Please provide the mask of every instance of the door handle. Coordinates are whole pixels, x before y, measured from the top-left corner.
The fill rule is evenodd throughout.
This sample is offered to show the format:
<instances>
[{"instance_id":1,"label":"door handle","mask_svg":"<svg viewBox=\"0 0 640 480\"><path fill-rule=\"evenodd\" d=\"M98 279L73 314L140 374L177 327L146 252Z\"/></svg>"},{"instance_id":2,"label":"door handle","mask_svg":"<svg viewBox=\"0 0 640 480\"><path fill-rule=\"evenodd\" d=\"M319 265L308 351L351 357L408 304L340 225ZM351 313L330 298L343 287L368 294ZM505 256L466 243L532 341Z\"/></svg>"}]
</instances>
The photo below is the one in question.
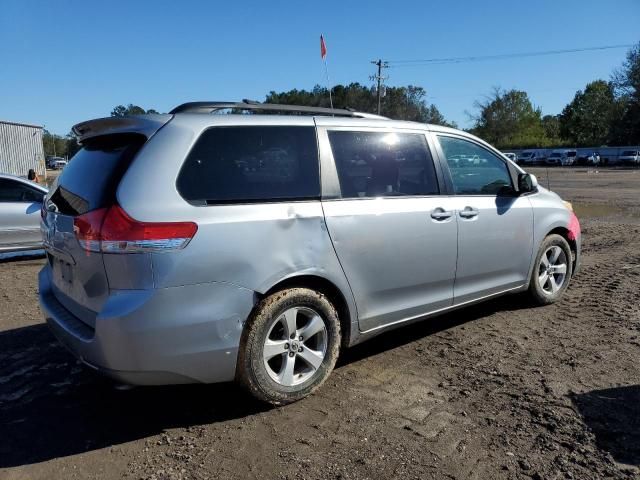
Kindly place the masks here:
<instances>
[{"instance_id":1,"label":"door handle","mask_svg":"<svg viewBox=\"0 0 640 480\"><path fill-rule=\"evenodd\" d=\"M431 212L431 217L436 220L444 220L448 219L452 217L453 213L452 211L445 211L442 207L438 207Z\"/></svg>"},{"instance_id":2,"label":"door handle","mask_svg":"<svg viewBox=\"0 0 640 480\"><path fill-rule=\"evenodd\" d=\"M468 206L459 212L460 217L465 218L473 218L479 215L479 210Z\"/></svg>"}]
</instances>

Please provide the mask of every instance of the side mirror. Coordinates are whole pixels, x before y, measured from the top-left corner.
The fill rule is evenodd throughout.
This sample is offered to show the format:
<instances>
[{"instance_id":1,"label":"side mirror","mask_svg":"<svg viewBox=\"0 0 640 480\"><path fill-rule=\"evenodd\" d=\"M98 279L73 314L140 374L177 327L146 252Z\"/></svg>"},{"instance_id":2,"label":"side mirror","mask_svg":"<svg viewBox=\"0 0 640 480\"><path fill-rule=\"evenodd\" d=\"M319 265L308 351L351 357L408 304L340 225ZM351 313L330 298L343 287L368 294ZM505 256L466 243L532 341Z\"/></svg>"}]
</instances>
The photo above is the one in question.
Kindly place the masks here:
<instances>
[{"instance_id":1,"label":"side mirror","mask_svg":"<svg viewBox=\"0 0 640 480\"><path fill-rule=\"evenodd\" d=\"M536 190L538 186L537 178L532 174L526 173L522 173L518 175L518 189L519 193L527 193L532 192Z\"/></svg>"}]
</instances>

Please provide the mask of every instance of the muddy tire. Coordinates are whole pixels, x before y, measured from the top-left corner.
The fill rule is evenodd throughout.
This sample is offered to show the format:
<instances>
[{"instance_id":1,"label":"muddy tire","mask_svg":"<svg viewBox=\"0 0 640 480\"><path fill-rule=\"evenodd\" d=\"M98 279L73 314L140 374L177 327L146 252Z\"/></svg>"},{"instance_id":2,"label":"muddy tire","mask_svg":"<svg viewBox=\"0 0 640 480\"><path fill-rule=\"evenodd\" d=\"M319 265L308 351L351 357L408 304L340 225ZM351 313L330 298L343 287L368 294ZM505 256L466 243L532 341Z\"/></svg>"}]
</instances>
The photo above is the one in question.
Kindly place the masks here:
<instances>
[{"instance_id":1,"label":"muddy tire","mask_svg":"<svg viewBox=\"0 0 640 480\"><path fill-rule=\"evenodd\" d=\"M333 370L338 356L341 340L340 326L337 312L329 300L322 293L306 288L292 288L274 293L260 302L247 322L241 340L236 371L236 380L258 399L274 405L282 405L297 401L309 395L322 385Z\"/></svg>"},{"instance_id":2,"label":"muddy tire","mask_svg":"<svg viewBox=\"0 0 640 480\"><path fill-rule=\"evenodd\" d=\"M559 300L568 286L572 275L572 260L570 247L566 240L560 235L554 234L545 238L540 247L535 260L531 275L528 293L530 298L535 305L549 305Z\"/></svg>"}]
</instances>

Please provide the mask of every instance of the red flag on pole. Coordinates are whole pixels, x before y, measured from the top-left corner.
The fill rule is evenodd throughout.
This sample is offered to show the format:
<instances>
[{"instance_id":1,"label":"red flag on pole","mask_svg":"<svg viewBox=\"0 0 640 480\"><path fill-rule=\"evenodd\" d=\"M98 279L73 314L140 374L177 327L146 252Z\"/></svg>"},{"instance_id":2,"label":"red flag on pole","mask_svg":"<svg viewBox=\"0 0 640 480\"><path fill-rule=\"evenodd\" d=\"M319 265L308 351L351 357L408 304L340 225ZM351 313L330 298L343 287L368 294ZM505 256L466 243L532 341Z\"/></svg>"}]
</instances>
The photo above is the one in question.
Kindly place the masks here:
<instances>
[{"instance_id":1,"label":"red flag on pole","mask_svg":"<svg viewBox=\"0 0 640 480\"><path fill-rule=\"evenodd\" d=\"M327 52L327 50L323 35L321 35L320 38L320 42L321 58L324 60L326 56Z\"/></svg>"}]
</instances>

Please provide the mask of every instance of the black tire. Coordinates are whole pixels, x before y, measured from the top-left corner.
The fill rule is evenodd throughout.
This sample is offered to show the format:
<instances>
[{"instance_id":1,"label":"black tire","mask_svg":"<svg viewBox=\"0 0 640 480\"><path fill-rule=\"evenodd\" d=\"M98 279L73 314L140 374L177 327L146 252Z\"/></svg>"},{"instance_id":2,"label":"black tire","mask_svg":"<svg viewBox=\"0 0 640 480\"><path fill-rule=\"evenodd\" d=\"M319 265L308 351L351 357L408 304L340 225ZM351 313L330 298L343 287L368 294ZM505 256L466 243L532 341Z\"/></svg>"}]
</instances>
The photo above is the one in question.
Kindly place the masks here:
<instances>
[{"instance_id":1,"label":"black tire","mask_svg":"<svg viewBox=\"0 0 640 480\"><path fill-rule=\"evenodd\" d=\"M531 274L528 292L530 298L535 305L549 305L559 300L568 286L572 275L572 259L570 246L566 240L561 235L553 234L546 237L539 248ZM542 261L543 256L554 247L559 247L562 251L565 260L566 272L562 281L555 292L551 286L544 288L540 283L539 278L545 271Z\"/></svg>"},{"instance_id":2,"label":"black tire","mask_svg":"<svg viewBox=\"0 0 640 480\"><path fill-rule=\"evenodd\" d=\"M319 292L305 288L291 288L274 293L261 301L254 310L247 322L241 340L236 371L236 380L242 385L255 397L262 401L275 405L283 405L297 401L311 394L324 383L334 368L339 352L341 341L340 324L336 310L326 296ZM283 318L283 314L299 308L304 312L311 310L319 316L324 323L325 329L322 333L324 349L324 357L321 364L312 373L308 372L309 377L301 383L289 386L280 383L272 378L274 370L269 371L263 356L268 335L272 335L277 325ZM310 364L298 358L298 354L294 353L294 363L300 361L300 367L312 369ZM287 349L285 354L273 357L282 363L282 370L289 354ZM300 342L301 352L305 344ZM304 374L297 374L302 379ZM293 345L293 341L286 344Z\"/></svg>"}]
</instances>

